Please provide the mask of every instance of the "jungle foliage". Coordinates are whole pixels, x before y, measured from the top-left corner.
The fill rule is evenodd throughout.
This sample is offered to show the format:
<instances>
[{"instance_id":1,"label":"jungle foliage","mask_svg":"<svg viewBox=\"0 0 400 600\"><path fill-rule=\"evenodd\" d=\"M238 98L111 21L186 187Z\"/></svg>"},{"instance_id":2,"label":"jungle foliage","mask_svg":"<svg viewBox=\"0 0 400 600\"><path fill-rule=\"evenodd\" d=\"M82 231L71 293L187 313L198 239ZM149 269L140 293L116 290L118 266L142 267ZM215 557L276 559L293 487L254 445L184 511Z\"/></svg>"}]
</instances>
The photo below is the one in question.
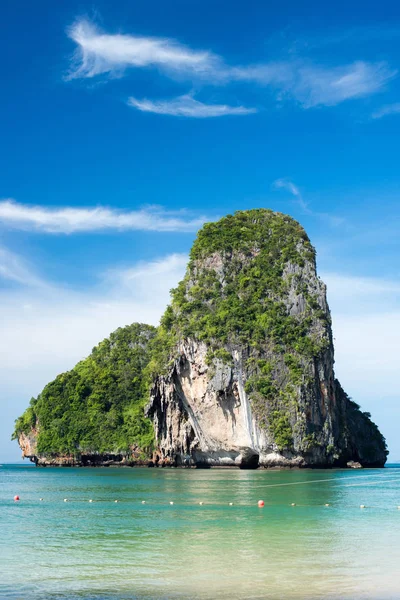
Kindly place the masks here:
<instances>
[{"instance_id":1,"label":"jungle foliage","mask_svg":"<svg viewBox=\"0 0 400 600\"><path fill-rule=\"evenodd\" d=\"M217 360L232 366L234 350L245 348L250 357L248 361L246 389L260 425L268 428L279 449L290 449L293 444L292 424L295 420L300 387L309 384L312 377L310 365L330 346L330 317L326 306L322 304L315 273L315 252L303 228L289 216L263 209L238 212L203 226L193 245L185 277L171 293L171 303L166 310L157 329L137 323L117 330L95 348L91 355L47 385L16 423L15 434L38 429L38 452L45 454L130 452L133 446L150 451L154 442L152 425L144 415L144 407L148 400L151 385L158 376L167 374L179 354L179 342L189 338L205 343L207 347L206 361L211 371ZM293 312L288 309L292 295L303 300L301 309Z\"/></svg>"},{"instance_id":2,"label":"jungle foliage","mask_svg":"<svg viewBox=\"0 0 400 600\"><path fill-rule=\"evenodd\" d=\"M135 445L145 451L153 446L153 429L150 422L144 415L144 407L147 387L144 379L144 372L150 358L150 345L156 330L151 326L135 323L126 327L118 329L94 348L90 356L80 362L71 370L58 376L46 386L38 397L32 399L30 405L23 415L16 421L14 437L22 432L27 433L33 428L38 430L37 449L39 454L120 453L129 454Z\"/></svg>"}]
</instances>

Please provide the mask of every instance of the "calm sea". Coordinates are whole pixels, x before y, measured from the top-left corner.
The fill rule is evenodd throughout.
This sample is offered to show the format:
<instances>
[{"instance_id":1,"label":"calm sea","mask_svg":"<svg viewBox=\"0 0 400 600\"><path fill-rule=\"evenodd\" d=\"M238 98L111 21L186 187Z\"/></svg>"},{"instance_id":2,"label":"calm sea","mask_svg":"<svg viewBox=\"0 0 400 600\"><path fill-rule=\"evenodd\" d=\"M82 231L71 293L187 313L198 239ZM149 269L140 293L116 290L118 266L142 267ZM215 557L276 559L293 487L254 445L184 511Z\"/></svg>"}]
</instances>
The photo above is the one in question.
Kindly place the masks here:
<instances>
[{"instance_id":1,"label":"calm sea","mask_svg":"<svg viewBox=\"0 0 400 600\"><path fill-rule=\"evenodd\" d=\"M330 599L367 599L382 600L400 598L400 508L400 467L371 470L270 471L142 469L46 469L3 465L0 470L0 597L24 599L196 599ZM264 500L265 508L257 508L258 499ZM12 501L15 494L20 496L20 502Z\"/></svg>"}]
</instances>

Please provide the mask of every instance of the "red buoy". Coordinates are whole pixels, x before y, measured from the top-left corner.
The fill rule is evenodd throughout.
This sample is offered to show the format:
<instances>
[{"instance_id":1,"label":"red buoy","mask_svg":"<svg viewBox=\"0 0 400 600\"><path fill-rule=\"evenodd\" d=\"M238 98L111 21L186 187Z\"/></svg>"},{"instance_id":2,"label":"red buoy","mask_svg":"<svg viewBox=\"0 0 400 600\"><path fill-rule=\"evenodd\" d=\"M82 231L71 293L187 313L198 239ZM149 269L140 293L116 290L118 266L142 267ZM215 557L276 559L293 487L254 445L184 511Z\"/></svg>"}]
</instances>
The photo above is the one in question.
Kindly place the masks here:
<instances>
[{"instance_id":1,"label":"red buoy","mask_svg":"<svg viewBox=\"0 0 400 600\"><path fill-rule=\"evenodd\" d=\"M19 501L20 499L21 498L17 495L14 496L14 501Z\"/></svg>"},{"instance_id":2,"label":"red buoy","mask_svg":"<svg viewBox=\"0 0 400 600\"><path fill-rule=\"evenodd\" d=\"M263 500L259 500L258 503L258 507L264 507L265 504Z\"/></svg>"}]
</instances>

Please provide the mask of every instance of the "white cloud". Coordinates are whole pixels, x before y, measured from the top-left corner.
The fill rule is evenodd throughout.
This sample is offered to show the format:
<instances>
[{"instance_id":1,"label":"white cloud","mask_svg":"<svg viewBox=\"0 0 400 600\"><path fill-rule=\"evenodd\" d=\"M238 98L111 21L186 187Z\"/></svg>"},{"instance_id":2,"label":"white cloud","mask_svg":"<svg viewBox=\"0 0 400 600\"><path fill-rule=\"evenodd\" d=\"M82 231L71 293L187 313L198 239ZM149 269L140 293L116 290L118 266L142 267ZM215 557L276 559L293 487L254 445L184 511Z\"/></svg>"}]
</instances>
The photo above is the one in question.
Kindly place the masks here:
<instances>
[{"instance_id":1,"label":"white cloud","mask_svg":"<svg viewBox=\"0 0 400 600\"><path fill-rule=\"evenodd\" d=\"M173 254L151 261L138 263L132 267L120 268L104 273L99 284L84 291L75 291L69 287L46 282L36 275L34 266L25 263L30 270L34 281L40 281L41 285L31 285L32 281L24 277L19 278L19 287L0 287L0 309L2 316L0 327L0 343L2 359L0 363L0 382L6 379L19 387L30 386L28 373L36 379L37 374L41 381L71 367L78 360L89 353L94 345L118 327L137 321L156 324L169 301L169 290L183 277L188 258L186 254ZM21 368L23 363L24 379L18 377L14 382L12 372ZM20 263L25 261L9 252ZM0 281L3 274L0 270Z\"/></svg>"},{"instance_id":2,"label":"white cloud","mask_svg":"<svg viewBox=\"0 0 400 600\"><path fill-rule=\"evenodd\" d=\"M205 217L192 219L186 218L184 213L177 213L166 211L159 207L151 207L134 211L125 211L102 207L90 208L73 208L69 207L53 208L21 204L9 199L0 201L0 221L6 225L20 230L33 230L51 233L62 233L91 232L109 230L123 230L170 231L190 232L195 231L206 221Z\"/></svg>"},{"instance_id":3,"label":"white cloud","mask_svg":"<svg viewBox=\"0 0 400 600\"><path fill-rule=\"evenodd\" d=\"M278 179L273 182L273 188L278 189L283 189L287 191L294 196L297 200L297 202L304 212L310 214L311 212L307 204L303 199L302 195L298 187L294 183L289 180L285 179Z\"/></svg>"},{"instance_id":4,"label":"white cloud","mask_svg":"<svg viewBox=\"0 0 400 600\"><path fill-rule=\"evenodd\" d=\"M303 212L305 214L322 219L328 222L332 225L336 226L342 224L344 220L343 218L327 213L315 211L311 209L309 205L304 199L298 187L291 181L287 179L278 179L273 182L272 187L277 190L282 189L287 191L296 198L296 202Z\"/></svg>"},{"instance_id":5,"label":"white cloud","mask_svg":"<svg viewBox=\"0 0 400 600\"><path fill-rule=\"evenodd\" d=\"M205 104L196 100L189 94L170 100L152 101L147 99L139 100L133 97L129 97L128 104L141 111L167 115L199 118L218 117L228 115L244 115L257 112L255 108L248 108L241 106L236 107L222 104Z\"/></svg>"},{"instance_id":6,"label":"white cloud","mask_svg":"<svg viewBox=\"0 0 400 600\"><path fill-rule=\"evenodd\" d=\"M376 111L371 115L373 119L379 119L385 116L396 114L400 114L400 103L394 103L392 104L386 105L382 107Z\"/></svg>"},{"instance_id":7,"label":"white cloud","mask_svg":"<svg viewBox=\"0 0 400 600\"><path fill-rule=\"evenodd\" d=\"M294 98L304 108L310 108L318 106L333 106L349 99L362 97L379 92L392 77L398 72L390 68L385 62L372 63L361 61L339 66L322 66L299 59L292 60L264 65L234 68L230 70L231 78L244 81L253 81L263 85L270 85L276 89L282 94Z\"/></svg>"},{"instance_id":8,"label":"white cloud","mask_svg":"<svg viewBox=\"0 0 400 600\"><path fill-rule=\"evenodd\" d=\"M69 30L68 35L78 46L68 78L90 78L100 75L121 76L128 67L143 68L155 67L168 76L197 82L201 81L218 85L224 85L230 82L245 82L268 86L275 90L280 98L285 96L293 98L304 108L320 106L332 106L352 98L358 98L379 92L396 73L383 61L375 63L360 61L338 66L322 66L300 59L290 59L275 62L245 65L228 65L223 58L210 51L194 50L170 38L145 37L125 34L105 34L87 20L78 20ZM134 100L138 109L167 114L170 107L165 103Z\"/></svg>"},{"instance_id":9,"label":"white cloud","mask_svg":"<svg viewBox=\"0 0 400 600\"><path fill-rule=\"evenodd\" d=\"M289 86L289 90L300 103L306 108L321 106L332 106L349 99L367 96L379 92L389 80L395 76L396 72L388 67L385 62L369 63L362 61L358 61L348 65L331 68L325 68L317 66L300 66L292 86Z\"/></svg>"},{"instance_id":10,"label":"white cloud","mask_svg":"<svg viewBox=\"0 0 400 600\"><path fill-rule=\"evenodd\" d=\"M156 67L164 71L191 74L202 76L214 71L218 68L219 58L208 51L194 51L172 39L119 34L111 35L102 32L94 25L86 20L78 20L68 29L68 35L79 46L68 78L91 77L107 73L117 75L124 71L127 67Z\"/></svg>"},{"instance_id":11,"label":"white cloud","mask_svg":"<svg viewBox=\"0 0 400 600\"><path fill-rule=\"evenodd\" d=\"M288 180L284 179L278 179L273 182L273 186L277 189L284 189L288 190L291 194L297 197L301 197L301 195L298 187L292 182Z\"/></svg>"},{"instance_id":12,"label":"white cloud","mask_svg":"<svg viewBox=\"0 0 400 600\"><path fill-rule=\"evenodd\" d=\"M29 265L20 257L6 248L0 246L0 278L28 286L39 287L43 287L47 284L37 276L33 274Z\"/></svg>"},{"instance_id":13,"label":"white cloud","mask_svg":"<svg viewBox=\"0 0 400 600\"><path fill-rule=\"evenodd\" d=\"M148 262L140 262L133 267L129 268L109 270L104 276L104 282L112 289L116 287L124 293L133 293L136 295L146 296L149 294L157 296L165 297L165 288L169 290L172 286L168 286L168 281L175 283L183 276L189 257L185 254L175 254ZM151 281L151 287L149 291L149 281Z\"/></svg>"}]
</instances>

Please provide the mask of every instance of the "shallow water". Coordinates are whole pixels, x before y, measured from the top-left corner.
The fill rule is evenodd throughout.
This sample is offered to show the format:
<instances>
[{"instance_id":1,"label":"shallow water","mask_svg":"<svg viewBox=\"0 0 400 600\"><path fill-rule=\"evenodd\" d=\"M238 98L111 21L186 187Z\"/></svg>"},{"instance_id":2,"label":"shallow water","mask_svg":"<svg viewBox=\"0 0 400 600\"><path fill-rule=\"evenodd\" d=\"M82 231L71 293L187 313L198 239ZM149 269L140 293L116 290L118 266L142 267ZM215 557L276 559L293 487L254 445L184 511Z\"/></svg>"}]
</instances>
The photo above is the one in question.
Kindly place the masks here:
<instances>
[{"instance_id":1,"label":"shallow water","mask_svg":"<svg viewBox=\"0 0 400 600\"><path fill-rule=\"evenodd\" d=\"M366 599L383 600L400 597L400 474L400 468L365 470L274 471L142 469L68 469L3 466L0 471L0 598L131 599L135 598L190 599ZM265 508L257 508L259 498L265 501ZM20 502L13 502L14 494L20 494Z\"/></svg>"}]
</instances>

